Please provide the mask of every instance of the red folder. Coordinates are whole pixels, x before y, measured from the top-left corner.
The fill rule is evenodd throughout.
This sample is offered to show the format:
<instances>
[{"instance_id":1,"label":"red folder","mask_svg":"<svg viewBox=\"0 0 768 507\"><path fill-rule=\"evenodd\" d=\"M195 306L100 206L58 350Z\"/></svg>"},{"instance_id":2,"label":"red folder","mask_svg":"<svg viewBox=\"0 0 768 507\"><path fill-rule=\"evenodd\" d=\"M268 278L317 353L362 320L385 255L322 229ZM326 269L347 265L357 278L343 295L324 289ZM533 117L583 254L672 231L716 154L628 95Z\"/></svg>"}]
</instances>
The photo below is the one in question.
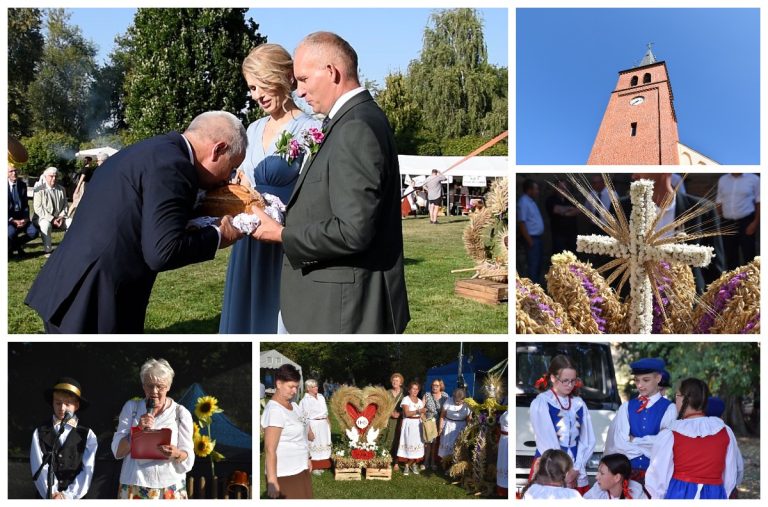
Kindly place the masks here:
<instances>
[{"instance_id":1,"label":"red folder","mask_svg":"<svg viewBox=\"0 0 768 507\"><path fill-rule=\"evenodd\" d=\"M170 428L166 428L154 430L142 430L137 426L131 428L131 457L135 459L157 459L166 460L169 458L159 450L158 445L169 445L171 441L172 431Z\"/></svg>"}]
</instances>

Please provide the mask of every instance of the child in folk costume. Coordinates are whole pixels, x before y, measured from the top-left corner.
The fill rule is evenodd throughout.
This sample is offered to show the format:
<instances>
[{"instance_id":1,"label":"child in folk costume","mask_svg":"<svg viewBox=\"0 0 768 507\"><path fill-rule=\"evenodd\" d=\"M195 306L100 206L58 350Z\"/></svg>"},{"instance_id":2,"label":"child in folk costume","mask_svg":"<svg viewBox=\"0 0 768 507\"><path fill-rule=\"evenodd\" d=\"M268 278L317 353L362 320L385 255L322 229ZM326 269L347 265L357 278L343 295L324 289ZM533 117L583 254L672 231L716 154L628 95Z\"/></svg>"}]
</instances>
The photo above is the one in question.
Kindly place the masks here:
<instances>
[{"instance_id":1,"label":"child in folk costume","mask_svg":"<svg viewBox=\"0 0 768 507\"><path fill-rule=\"evenodd\" d=\"M660 389L668 385L669 375L666 371L664 360L659 358L644 358L630 364L639 396L621 405L609 428L605 446L605 454L623 454L630 459L632 470L631 479L643 484L645 480L645 474L650 462L651 451L660 431L668 427L677 416L675 405L661 394Z\"/></svg>"},{"instance_id":2,"label":"child in folk costume","mask_svg":"<svg viewBox=\"0 0 768 507\"><path fill-rule=\"evenodd\" d=\"M408 395L402 400L401 404L403 408L403 418L399 445L397 454L398 460L404 464L403 471L403 475L409 475L411 470L417 475L420 473L418 463L422 462L424 457L424 444L422 440L421 418L426 412L426 408L423 401L418 397L420 386L418 382L413 381L408 386Z\"/></svg>"},{"instance_id":3,"label":"child in folk costume","mask_svg":"<svg viewBox=\"0 0 768 507\"><path fill-rule=\"evenodd\" d=\"M559 449L549 449L544 452L532 467L532 478L522 491L522 499L583 499L577 491L566 486L566 477L573 469L573 462L569 454Z\"/></svg>"},{"instance_id":4,"label":"child in folk costume","mask_svg":"<svg viewBox=\"0 0 768 507\"><path fill-rule=\"evenodd\" d=\"M63 377L58 379L53 387L44 391L44 396L48 406L52 408L54 414L33 432L30 455L30 465L35 487L41 498L62 499L82 499L88 491L93 477L97 444L97 439L93 431L80 423L77 412L88 407L89 403L82 395L79 382L69 377ZM49 467L53 467L53 473L49 473Z\"/></svg>"},{"instance_id":5,"label":"child in folk costume","mask_svg":"<svg viewBox=\"0 0 768 507\"><path fill-rule=\"evenodd\" d=\"M558 449L568 453L573 461L573 467L565 481L569 487L573 487L583 493L590 489L586 469L586 463L591 456L595 445L595 437L588 408L583 400L573 394L581 385L575 365L568 356L558 355L551 360L547 373L536 382L536 387L543 391L532 402L530 408L530 418L536 440L536 452L534 460L550 449Z\"/></svg>"},{"instance_id":6,"label":"child in folk costume","mask_svg":"<svg viewBox=\"0 0 768 507\"><path fill-rule=\"evenodd\" d=\"M318 392L319 388L316 380L308 379L305 383L306 393L299 405L306 419L310 430L314 435L314 440L309 441L310 458L312 462L312 474L321 475L325 469L331 469L331 432L328 417L328 412L325 398Z\"/></svg>"},{"instance_id":7,"label":"child in folk costume","mask_svg":"<svg viewBox=\"0 0 768 507\"><path fill-rule=\"evenodd\" d=\"M679 499L726 499L740 481L738 460L740 455L737 442L731 429L719 418L705 416L709 388L700 379L690 378L682 382L675 396L679 417L660 433L653 448L650 465L646 475L646 487L652 498Z\"/></svg>"},{"instance_id":8,"label":"child in folk costume","mask_svg":"<svg viewBox=\"0 0 768 507\"><path fill-rule=\"evenodd\" d=\"M592 488L584 495L584 499L649 499L640 483L630 479L631 471L631 467L630 460L625 456L621 454L609 454L602 457L598 469L596 477L596 481Z\"/></svg>"}]
</instances>

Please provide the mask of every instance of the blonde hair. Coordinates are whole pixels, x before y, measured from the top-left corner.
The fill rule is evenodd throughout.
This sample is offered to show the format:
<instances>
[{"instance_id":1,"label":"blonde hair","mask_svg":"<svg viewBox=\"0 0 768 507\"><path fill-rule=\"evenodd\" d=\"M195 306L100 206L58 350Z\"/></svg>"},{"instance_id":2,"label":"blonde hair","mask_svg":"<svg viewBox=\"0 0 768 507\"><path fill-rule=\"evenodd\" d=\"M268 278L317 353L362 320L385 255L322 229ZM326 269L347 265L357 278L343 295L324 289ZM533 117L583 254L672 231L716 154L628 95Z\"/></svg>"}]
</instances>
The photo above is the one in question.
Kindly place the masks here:
<instances>
[{"instance_id":1,"label":"blonde hair","mask_svg":"<svg viewBox=\"0 0 768 507\"><path fill-rule=\"evenodd\" d=\"M283 106L291 97L291 92L296 89L296 82L293 72L293 61L290 54L281 45L266 43L253 48L242 62L242 72L246 79L250 77L262 83L264 87L274 92L285 99Z\"/></svg>"}]
</instances>

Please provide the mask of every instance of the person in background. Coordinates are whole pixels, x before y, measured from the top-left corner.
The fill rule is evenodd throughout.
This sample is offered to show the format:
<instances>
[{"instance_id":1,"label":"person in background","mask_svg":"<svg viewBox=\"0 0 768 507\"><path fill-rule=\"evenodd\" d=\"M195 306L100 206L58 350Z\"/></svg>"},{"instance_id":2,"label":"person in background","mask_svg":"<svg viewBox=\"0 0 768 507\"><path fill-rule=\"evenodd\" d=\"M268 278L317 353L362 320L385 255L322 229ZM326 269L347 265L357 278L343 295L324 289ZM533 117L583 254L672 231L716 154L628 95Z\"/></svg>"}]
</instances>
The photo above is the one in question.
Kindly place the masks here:
<instances>
[{"instance_id":1,"label":"person in background","mask_svg":"<svg viewBox=\"0 0 768 507\"><path fill-rule=\"evenodd\" d=\"M56 183L58 172L57 167L48 167L43 173L43 186L34 192L33 207L42 238L45 256L49 256L52 251L52 230L66 230L68 226L68 210L66 193L63 187Z\"/></svg>"},{"instance_id":2,"label":"person in background","mask_svg":"<svg viewBox=\"0 0 768 507\"><path fill-rule=\"evenodd\" d=\"M584 499L606 499L610 500L615 499L649 499L642 485L642 484L630 479L631 471L631 467L630 460L625 456L621 454L607 454L602 457L600 461L596 477L596 481L592 488L584 494Z\"/></svg>"},{"instance_id":3,"label":"person in background","mask_svg":"<svg viewBox=\"0 0 768 507\"><path fill-rule=\"evenodd\" d=\"M756 174L746 173L730 173L720 177L718 181L716 203L718 215L722 218L721 228L734 230L734 234L724 234L722 239L728 271L752 261L756 254L756 238L760 220L760 178Z\"/></svg>"},{"instance_id":4,"label":"person in background","mask_svg":"<svg viewBox=\"0 0 768 507\"><path fill-rule=\"evenodd\" d=\"M552 253L560 253L564 251L576 252L576 241L578 230L578 218L579 212L577 208L571 204L569 200L563 196L560 192L556 191L546 199L545 207L550 219L550 229L552 241ZM556 184L557 188L567 194L571 194L568 180L558 180Z\"/></svg>"},{"instance_id":5,"label":"person in background","mask_svg":"<svg viewBox=\"0 0 768 507\"><path fill-rule=\"evenodd\" d=\"M310 458L312 462L312 474L321 475L326 469L330 469L332 464L330 459L332 446L331 441L331 430L329 422L327 405L325 397L318 392L319 388L316 380L308 379L305 383L306 392L299 405L314 436L314 440L309 443Z\"/></svg>"},{"instance_id":6,"label":"person in background","mask_svg":"<svg viewBox=\"0 0 768 507\"><path fill-rule=\"evenodd\" d=\"M17 178L18 169L13 165L9 163L8 172L8 253L9 257L16 252L20 256L24 255L23 245L34 239L38 236L39 231L30 218L29 206L27 194L27 187L23 180Z\"/></svg>"},{"instance_id":7,"label":"person in background","mask_svg":"<svg viewBox=\"0 0 768 507\"><path fill-rule=\"evenodd\" d=\"M430 224L438 224L438 214L442 204L443 188L443 183L448 178L436 169L433 169L430 177L424 182L424 188L427 192L427 198L429 205Z\"/></svg>"},{"instance_id":8,"label":"person in background","mask_svg":"<svg viewBox=\"0 0 768 507\"><path fill-rule=\"evenodd\" d=\"M539 195L539 184L531 179L526 179L522 186L523 193L517 200L517 216L518 230L524 241L526 256L528 277L533 283L541 284L542 280L541 275L543 256L543 244L544 222L535 200Z\"/></svg>"},{"instance_id":9,"label":"person in background","mask_svg":"<svg viewBox=\"0 0 768 507\"><path fill-rule=\"evenodd\" d=\"M421 469L431 468L431 470L436 470L439 459L438 453L439 447L439 438L440 418L442 414L442 410L449 397L444 391L445 386L442 379L434 379L431 384L431 391L424 394L423 401L426 408L426 419L430 419L434 421L435 427L438 431L435 439L429 442L425 442L425 457Z\"/></svg>"},{"instance_id":10,"label":"person in background","mask_svg":"<svg viewBox=\"0 0 768 507\"><path fill-rule=\"evenodd\" d=\"M466 426L471 416L471 411L465 401L466 394L464 389L460 388L455 388L451 396L444 404L441 413L439 431L440 435L438 455L441 459L453 455L456 440ZM444 460L442 465L448 465Z\"/></svg>"},{"instance_id":11,"label":"person in background","mask_svg":"<svg viewBox=\"0 0 768 507\"><path fill-rule=\"evenodd\" d=\"M424 457L424 444L422 438L422 423L421 419L427 411L423 401L418 398L420 387L419 382L413 381L408 384L408 396L404 397L401 403L403 410L403 421L401 427L400 439L397 454L398 459L403 465L403 475L409 475L411 471L418 475L420 471L418 463L423 461Z\"/></svg>"},{"instance_id":12,"label":"person in background","mask_svg":"<svg viewBox=\"0 0 768 507\"><path fill-rule=\"evenodd\" d=\"M399 373L393 373L390 378L391 388L388 392L394 401L395 408L391 414L386 430L386 435L383 440L385 448L389 451L394 460L397 455L397 450L399 446L403 409L401 405L404 394L402 387L404 380L403 376ZM392 469L398 472L399 466L396 460Z\"/></svg>"},{"instance_id":13,"label":"person in background","mask_svg":"<svg viewBox=\"0 0 768 507\"><path fill-rule=\"evenodd\" d=\"M44 398L53 411L53 416L34 431L32 439L30 455L30 465L34 483L40 498L49 498L49 468L53 460L53 481L50 486L50 499L81 499L87 494L93 477L96 451L98 446L96 437L92 430L81 424L77 413L88 408L89 402L83 397L80 383L71 377L60 377L52 387L44 391ZM56 456L51 455L55 446L57 450Z\"/></svg>"}]
</instances>

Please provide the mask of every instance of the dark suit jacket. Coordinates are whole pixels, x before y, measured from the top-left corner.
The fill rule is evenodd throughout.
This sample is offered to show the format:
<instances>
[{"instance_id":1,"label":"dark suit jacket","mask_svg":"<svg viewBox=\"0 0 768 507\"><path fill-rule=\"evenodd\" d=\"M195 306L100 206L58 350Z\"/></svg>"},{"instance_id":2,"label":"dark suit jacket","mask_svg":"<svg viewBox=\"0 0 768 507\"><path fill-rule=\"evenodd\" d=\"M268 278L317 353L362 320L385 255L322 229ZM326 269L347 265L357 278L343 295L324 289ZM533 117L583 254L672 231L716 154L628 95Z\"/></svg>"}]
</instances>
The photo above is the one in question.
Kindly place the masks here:
<instances>
[{"instance_id":1,"label":"dark suit jacket","mask_svg":"<svg viewBox=\"0 0 768 507\"><path fill-rule=\"evenodd\" d=\"M356 95L343 105L325 129L325 140L300 175L292 196L287 205L286 224L282 237L285 254L281 282L281 311L284 324L290 333L401 333L410 319L403 268L403 245L400 210L400 176L394 137L386 117L366 90Z\"/></svg>"},{"instance_id":2,"label":"dark suit jacket","mask_svg":"<svg viewBox=\"0 0 768 507\"><path fill-rule=\"evenodd\" d=\"M212 226L190 232L184 229L191 215L198 188L198 179L195 167L191 164L187 144L180 134L174 132L145 140L122 150L106 161L94 175L79 206L77 216L62 242L43 267L32 287L25 302L39 313L43 320L66 333L138 333L143 331L146 309L157 272L176 268L213 258L218 245L218 234Z\"/></svg>"},{"instance_id":3,"label":"dark suit jacket","mask_svg":"<svg viewBox=\"0 0 768 507\"><path fill-rule=\"evenodd\" d=\"M8 186L8 221L15 218L16 220L25 219L30 220L29 205L27 193L27 186L21 179L17 179L16 184L20 202L20 208L17 212L14 205L10 186Z\"/></svg>"},{"instance_id":4,"label":"dark suit jacket","mask_svg":"<svg viewBox=\"0 0 768 507\"><path fill-rule=\"evenodd\" d=\"M710 200L679 192L676 196L675 207L675 219L695 206L705 206L707 212L686 223L684 231L690 234L705 231L719 230L720 226L719 218L714 204ZM697 240L693 243L714 248L714 257L708 266L703 268L692 268L698 294L703 293L707 285L718 278L726 270L725 253L721 235ZM629 197L625 195L620 201L628 221L631 209L631 202Z\"/></svg>"}]
</instances>

